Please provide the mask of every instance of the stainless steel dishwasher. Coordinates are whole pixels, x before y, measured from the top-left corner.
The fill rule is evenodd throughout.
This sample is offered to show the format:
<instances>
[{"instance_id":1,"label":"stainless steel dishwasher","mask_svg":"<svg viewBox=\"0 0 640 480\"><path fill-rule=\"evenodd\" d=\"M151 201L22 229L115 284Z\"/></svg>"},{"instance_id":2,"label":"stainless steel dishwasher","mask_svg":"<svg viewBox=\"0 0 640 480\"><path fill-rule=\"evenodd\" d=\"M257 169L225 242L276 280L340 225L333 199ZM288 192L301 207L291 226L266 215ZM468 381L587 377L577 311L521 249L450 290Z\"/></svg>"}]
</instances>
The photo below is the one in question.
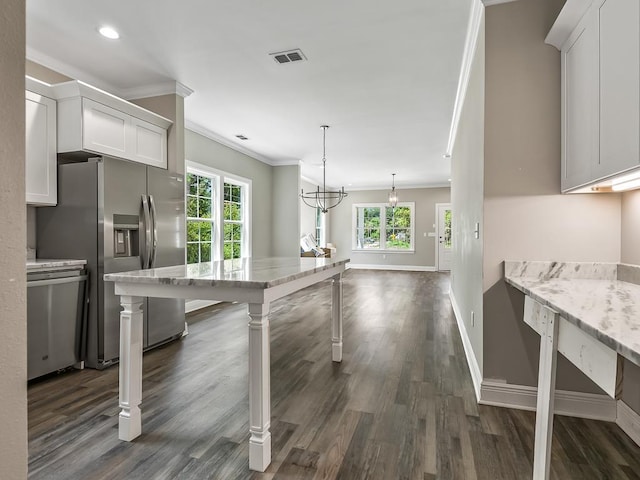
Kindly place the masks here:
<instances>
[{"instance_id":1,"label":"stainless steel dishwasher","mask_svg":"<svg viewBox=\"0 0 640 480\"><path fill-rule=\"evenodd\" d=\"M27 302L28 380L71 366L82 368L86 352L87 277L86 270L80 265L66 268L60 267L50 270L27 271Z\"/></svg>"}]
</instances>

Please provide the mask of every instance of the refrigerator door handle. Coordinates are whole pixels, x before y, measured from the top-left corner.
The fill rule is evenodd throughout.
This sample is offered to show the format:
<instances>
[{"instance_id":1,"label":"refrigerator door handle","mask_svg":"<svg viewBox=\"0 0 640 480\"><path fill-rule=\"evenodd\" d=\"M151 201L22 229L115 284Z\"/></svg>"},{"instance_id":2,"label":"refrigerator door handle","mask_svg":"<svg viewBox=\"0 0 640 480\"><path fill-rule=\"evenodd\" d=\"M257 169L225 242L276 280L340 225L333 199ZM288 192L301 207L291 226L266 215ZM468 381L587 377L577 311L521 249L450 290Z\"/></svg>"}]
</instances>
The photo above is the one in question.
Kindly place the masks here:
<instances>
[{"instance_id":1,"label":"refrigerator door handle","mask_svg":"<svg viewBox=\"0 0 640 480\"><path fill-rule=\"evenodd\" d=\"M149 268L155 268L156 255L157 251L157 237L158 239L157 230L157 213L154 199L153 195L149 195L149 203L151 216L152 234L152 241L151 243L152 247L151 252L149 256Z\"/></svg>"},{"instance_id":2,"label":"refrigerator door handle","mask_svg":"<svg viewBox=\"0 0 640 480\"><path fill-rule=\"evenodd\" d=\"M145 237L144 246L144 250L141 255L142 269L148 269L150 266L150 254L152 242L152 237L151 239L152 232L151 217L147 195L141 194L141 199L144 222Z\"/></svg>"}]
</instances>

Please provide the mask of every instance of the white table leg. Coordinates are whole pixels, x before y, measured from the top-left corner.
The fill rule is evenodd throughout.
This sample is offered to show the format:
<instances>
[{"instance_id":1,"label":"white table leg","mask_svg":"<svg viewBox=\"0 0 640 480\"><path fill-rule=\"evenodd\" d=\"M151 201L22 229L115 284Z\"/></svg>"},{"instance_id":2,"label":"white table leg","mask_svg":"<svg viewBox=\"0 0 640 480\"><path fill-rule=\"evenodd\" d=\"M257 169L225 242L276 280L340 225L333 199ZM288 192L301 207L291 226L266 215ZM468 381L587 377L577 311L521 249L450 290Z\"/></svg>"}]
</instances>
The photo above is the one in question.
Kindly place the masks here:
<instances>
[{"instance_id":1,"label":"white table leg","mask_svg":"<svg viewBox=\"0 0 640 480\"><path fill-rule=\"evenodd\" d=\"M536 414L535 440L533 470L533 480L548 480L550 475L551 453L556 373L556 365L558 338L559 314L545 307L540 308L541 333L538 386Z\"/></svg>"},{"instance_id":2,"label":"white table leg","mask_svg":"<svg viewBox=\"0 0 640 480\"><path fill-rule=\"evenodd\" d=\"M342 328L343 319L342 312L343 294L342 285L342 274L336 274L332 279L332 314L331 318L332 330L332 361L337 362L341 362L342 360L343 337Z\"/></svg>"},{"instance_id":3,"label":"white table leg","mask_svg":"<svg viewBox=\"0 0 640 480\"><path fill-rule=\"evenodd\" d=\"M271 462L270 407L270 348L269 303L264 304L248 304L248 310L250 318L249 327L249 404L250 414L249 469L264 472Z\"/></svg>"},{"instance_id":4,"label":"white table leg","mask_svg":"<svg viewBox=\"0 0 640 480\"><path fill-rule=\"evenodd\" d=\"M121 409L119 416L119 440L131 441L141 434L141 412L139 407L142 397L142 362L143 340L143 320L142 303L145 297L129 296L121 296L121 304L123 308L120 314L120 350L119 373L119 405Z\"/></svg>"}]
</instances>

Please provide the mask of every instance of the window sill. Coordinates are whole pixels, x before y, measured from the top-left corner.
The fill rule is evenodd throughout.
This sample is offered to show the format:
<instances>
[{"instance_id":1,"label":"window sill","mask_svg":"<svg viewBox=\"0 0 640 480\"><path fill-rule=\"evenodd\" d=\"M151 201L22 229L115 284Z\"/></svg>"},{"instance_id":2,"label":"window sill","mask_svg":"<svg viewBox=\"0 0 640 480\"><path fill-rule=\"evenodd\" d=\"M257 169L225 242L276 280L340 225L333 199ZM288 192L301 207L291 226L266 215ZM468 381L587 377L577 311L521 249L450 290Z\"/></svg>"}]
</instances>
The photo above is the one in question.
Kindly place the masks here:
<instances>
[{"instance_id":1,"label":"window sill","mask_svg":"<svg viewBox=\"0 0 640 480\"><path fill-rule=\"evenodd\" d=\"M406 250L388 249L352 249L352 253L363 253L386 254L415 254L415 249Z\"/></svg>"}]
</instances>

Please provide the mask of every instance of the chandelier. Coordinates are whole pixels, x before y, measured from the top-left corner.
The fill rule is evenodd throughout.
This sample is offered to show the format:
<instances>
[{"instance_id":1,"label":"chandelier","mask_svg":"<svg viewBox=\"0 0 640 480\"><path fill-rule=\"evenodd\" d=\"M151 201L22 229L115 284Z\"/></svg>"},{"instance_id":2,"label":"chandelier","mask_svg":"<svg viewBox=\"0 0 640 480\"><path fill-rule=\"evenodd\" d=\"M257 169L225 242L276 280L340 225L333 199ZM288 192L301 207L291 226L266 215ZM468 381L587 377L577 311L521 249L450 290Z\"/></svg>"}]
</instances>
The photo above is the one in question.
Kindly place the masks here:
<instances>
[{"instance_id":1,"label":"chandelier","mask_svg":"<svg viewBox=\"0 0 640 480\"><path fill-rule=\"evenodd\" d=\"M326 130L330 127L327 125L322 125L323 133L323 155L322 159L323 179L323 188L321 191L319 185L315 191L305 193L302 188L300 196L305 204L313 208L319 208L323 214L325 213L330 209L335 207L340 204L345 197L348 196L343 187L339 190L332 191L326 189Z\"/></svg>"},{"instance_id":2,"label":"chandelier","mask_svg":"<svg viewBox=\"0 0 640 480\"><path fill-rule=\"evenodd\" d=\"M398 196L396 191L395 190L395 173L393 173L392 176L392 188L389 194L388 198L389 206L393 208L397 207L398 201Z\"/></svg>"}]
</instances>

